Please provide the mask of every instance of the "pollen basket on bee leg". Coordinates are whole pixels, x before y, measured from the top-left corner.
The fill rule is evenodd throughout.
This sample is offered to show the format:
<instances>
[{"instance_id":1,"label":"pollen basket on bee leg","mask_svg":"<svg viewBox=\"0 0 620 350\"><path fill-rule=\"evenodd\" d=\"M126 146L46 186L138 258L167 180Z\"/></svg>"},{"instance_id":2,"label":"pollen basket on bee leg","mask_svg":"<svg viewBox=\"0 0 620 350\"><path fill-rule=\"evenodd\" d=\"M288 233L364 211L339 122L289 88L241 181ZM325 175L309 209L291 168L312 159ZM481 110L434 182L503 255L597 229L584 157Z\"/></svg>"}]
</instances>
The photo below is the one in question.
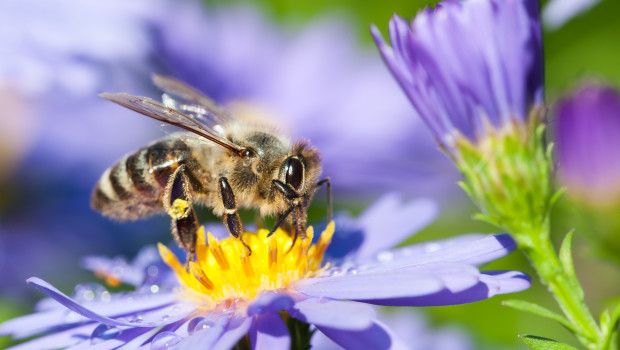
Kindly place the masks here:
<instances>
[{"instance_id":1,"label":"pollen basket on bee leg","mask_svg":"<svg viewBox=\"0 0 620 350\"><path fill-rule=\"evenodd\" d=\"M188 201L180 198L176 198L178 199L175 199L167 212L169 216L170 216L174 219L180 219L186 217L190 208L190 205Z\"/></svg>"}]
</instances>

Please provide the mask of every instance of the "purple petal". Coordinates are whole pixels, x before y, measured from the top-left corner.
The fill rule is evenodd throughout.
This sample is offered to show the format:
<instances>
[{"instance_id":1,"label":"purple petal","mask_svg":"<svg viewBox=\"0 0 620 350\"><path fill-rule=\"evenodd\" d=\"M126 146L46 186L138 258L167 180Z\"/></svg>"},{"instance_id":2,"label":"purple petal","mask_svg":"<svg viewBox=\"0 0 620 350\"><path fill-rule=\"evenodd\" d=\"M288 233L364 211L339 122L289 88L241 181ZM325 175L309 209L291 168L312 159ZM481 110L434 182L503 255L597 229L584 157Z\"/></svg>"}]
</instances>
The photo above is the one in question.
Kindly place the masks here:
<instances>
[{"instance_id":1,"label":"purple petal","mask_svg":"<svg viewBox=\"0 0 620 350\"><path fill-rule=\"evenodd\" d=\"M381 300L365 300L365 302L378 305L391 306L437 306L454 305L468 303L486 299L498 294L517 292L526 289L530 286L530 278L523 273L515 271L504 271L500 272L488 272L481 274L479 283L465 290L455 292L447 289L432 294L415 297L385 299Z\"/></svg>"},{"instance_id":2,"label":"purple petal","mask_svg":"<svg viewBox=\"0 0 620 350\"><path fill-rule=\"evenodd\" d=\"M91 324L59 331L22 343L6 349L7 350L41 350L66 348L83 341L88 341L93 331L98 325L92 322Z\"/></svg>"},{"instance_id":3,"label":"purple petal","mask_svg":"<svg viewBox=\"0 0 620 350\"><path fill-rule=\"evenodd\" d=\"M122 329L114 327L110 327L106 330L107 334L102 334L98 329L106 326L99 324L87 339L65 350L76 350L80 349L97 350L107 350L116 349L125 344L137 342L143 342L152 337L159 329L139 328ZM182 323L178 322L175 324L166 326L161 331L173 331ZM114 332L119 332L118 334L114 334ZM96 335L98 332L100 335Z\"/></svg>"},{"instance_id":4,"label":"purple petal","mask_svg":"<svg viewBox=\"0 0 620 350\"><path fill-rule=\"evenodd\" d=\"M191 350L203 348L204 349L211 349L218 340L222 337L229 322L229 316L219 315L213 313L203 317L198 317L188 323L188 336L183 339L178 345L178 350Z\"/></svg>"},{"instance_id":5,"label":"purple petal","mask_svg":"<svg viewBox=\"0 0 620 350\"><path fill-rule=\"evenodd\" d=\"M407 349L409 348L386 327L380 321L375 321L369 328L357 331L317 326L317 329L339 345L346 349L367 349L372 350L395 349Z\"/></svg>"},{"instance_id":6,"label":"purple petal","mask_svg":"<svg viewBox=\"0 0 620 350\"><path fill-rule=\"evenodd\" d=\"M289 287L307 295L319 298L324 297L336 299L349 299L353 300L366 299L382 299L424 295L441 291L445 286L441 279L431 274L424 273L416 274L414 268L405 268L403 269L383 271L379 273L366 273L306 279L293 282Z\"/></svg>"},{"instance_id":7,"label":"purple petal","mask_svg":"<svg viewBox=\"0 0 620 350\"><path fill-rule=\"evenodd\" d=\"M278 312L282 310L286 310L292 307L295 303L291 296L287 294L278 293L272 292L267 292L260 295L253 300L252 304L248 307L247 314L249 316L266 313Z\"/></svg>"},{"instance_id":8,"label":"purple petal","mask_svg":"<svg viewBox=\"0 0 620 350\"><path fill-rule=\"evenodd\" d=\"M476 265L483 264L497 259L506 255L516 248L516 244L510 235L506 234L492 235L469 234L438 241L433 241L412 245L397 249L378 253L374 258L375 262L372 262L366 265L371 265L375 264L377 268L384 269L439 262L457 262Z\"/></svg>"},{"instance_id":9,"label":"purple petal","mask_svg":"<svg viewBox=\"0 0 620 350\"><path fill-rule=\"evenodd\" d=\"M481 276L481 281L487 285L489 289L489 297L500 294L504 294L522 291L530 287L531 283L531 280L529 276L519 271L485 271Z\"/></svg>"},{"instance_id":10,"label":"purple petal","mask_svg":"<svg viewBox=\"0 0 620 350\"><path fill-rule=\"evenodd\" d=\"M377 315L371 306L354 302L348 302L325 299L310 298L296 303L293 309L289 310L291 316L309 324L319 325L331 328L337 328L351 330L361 330L370 327Z\"/></svg>"},{"instance_id":11,"label":"purple petal","mask_svg":"<svg viewBox=\"0 0 620 350\"><path fill-rule=\"evenodd\" d=\"M418 231L427 225L435 219L439 210L437 203L429 199L423 198L412 200L403 204L402 196L396 193L390 193L382 197L360 215L357 222L365 231L364 240L356 256L363 257L380 250L391 248Z\"/></svg>"},{"instance_id":12,"label":"purple petal","mask_svg":"<svg viewBox=\"0 0 620 350\"><path fill-rule=\"evenodd\" d=\"M288 328L278 313L267 313L255 316L255 317L249 332L252 349L258 350L263 349L286 350L290 349L291 341Z\"/></svg>"},{"instance_id":13,"label":"purple petal","mask_svg":"<svg viewBox=\"0 0 620 350\"><path fill-rule=\"evenodd\" d=\"M131 321L110 318L99 314L81 305L77 302L64 294L48 283L38 278L33 277L27 280L31 284L36 288L40 290L69 309L91 320L97 321L106 324L116 326L143 327L156 327L172 323L190 314L196 310L196 306L191 303L176 303L172 305L160 304L156 306L163 307L147 313L141 314L142 319L135 319ZM126 304L132 304L127 299ZM143 308L143 310L148 310L148 308Z\"/></svg>"},{"instance_id":14,"label":"purple petal","mask_svg":"<svg viewBox=\"0 0 620 350\"><path fill-rule=\"evenodd\" d=\"M232 317L227 327L224 332L220 338L213 347L212 350L225 350L232 349L244 335L246 335L248 332L252 323L252 319L248 317L244 317L236 315Z\"/></svg>"},{"instance_id":15,"label":"purple petal","mask_svg":"<svg viewBox=\"0 0 620 350\"><path fill-rule=\"evenodd\" d=\"M52 302L58 306L48 310L20 317L4 322L0 327L0 334L12 334L16 339L27 337L44 332L60 324L72 324L80 322L88 321L88 319L65 308L62 303L58 303L53 299L49 298L43 300ZM83 302L87 307L98 314L105 316L113 316L130 314L145 310L163 310L162 308L173 304L177 299L176 295L172 293L159 293L155 294L145 294L139 295L133 294L129 296L114 294L110 294L110 301L99 301ZM33 285L37 280L33 280Z\"/></svg>"},{"instance_id":16,"label":"purple petal","mask_svg":"<svg viewBox=\"0 0 620 350\"><path fill-rule=\"evenodd\" d=\"M616 179L620 178L620 159L617 155L617 151L620 146L620 95L612 88L602 85L589 84L582 86L569 98L562 99L555 111L557 153L559 164L559 175L571 195L579 199L595 205L609 205L620 201L620 182Z\"/></svg>"},{"instance_id":17,"label":"purple petal","mask_svg":"<svg viewBox=\"0 0 620 350\"><path fill-rule=\"evenodd\" d=\"M385 62L418 113L432 131L439 142L450 149L450 139L455 129L470 139L485 135L483 119L498 127L514 119L521 123L527 116L528 104L537 102L537 95L542 88L542 50L538 13L532 5L533 1L488 0L490 1L444 2L433 11L423 11L417 14L410 26L396 15L389 23L389 32L393 49L386 45L376 28L372 28L372 33Z\"/></svg>"}]
</instances>

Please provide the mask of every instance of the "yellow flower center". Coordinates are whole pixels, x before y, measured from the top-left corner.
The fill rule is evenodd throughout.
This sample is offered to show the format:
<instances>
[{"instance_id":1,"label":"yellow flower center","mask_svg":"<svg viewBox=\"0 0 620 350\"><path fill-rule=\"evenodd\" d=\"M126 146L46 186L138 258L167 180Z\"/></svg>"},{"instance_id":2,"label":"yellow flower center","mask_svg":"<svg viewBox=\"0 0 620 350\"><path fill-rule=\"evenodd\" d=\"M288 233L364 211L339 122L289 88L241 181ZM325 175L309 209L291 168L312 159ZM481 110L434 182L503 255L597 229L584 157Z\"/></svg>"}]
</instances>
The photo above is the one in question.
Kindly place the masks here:
<instances>
[{"instance_id":1,"label":"yellow flower center","mask_svg":"<svg viewBox=\"0 0 620 350\"><path fill-rule=\"evenodd\" d=\"M316 244L311 244L314 234L313 228L309 227L304 238L300 238L294 243L292 237L280 228L272 236L266 237L269 231L262 229L257 233L244 232L243 239L251 248L252 252L250 256L239 239L229 238L218 241L210 232L205 236L203 228L199 229L196 247L196 261L191 261L186 268L168 248L160 243L158 246L160 254L165 263L173 269L184 287L181 291L185 296L208 308L212 308L224 300L235 299L251 299L263 291L283 288L293 281L315 276L325 269L321 267L322 259L334 233L334 224L332 221L327 227Z\"/></svg>"}]
</instances>

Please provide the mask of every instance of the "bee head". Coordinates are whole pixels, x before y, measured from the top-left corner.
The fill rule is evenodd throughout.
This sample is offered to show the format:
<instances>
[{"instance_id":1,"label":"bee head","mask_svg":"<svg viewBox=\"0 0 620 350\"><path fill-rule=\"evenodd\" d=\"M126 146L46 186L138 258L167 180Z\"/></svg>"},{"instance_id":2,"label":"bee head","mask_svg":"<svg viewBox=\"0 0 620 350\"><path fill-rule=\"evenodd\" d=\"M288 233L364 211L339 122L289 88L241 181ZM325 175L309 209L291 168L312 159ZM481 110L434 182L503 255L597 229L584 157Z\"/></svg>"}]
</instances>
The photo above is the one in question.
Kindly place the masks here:
<instances>
[{"instance_id":1,"label":"bee head","mask_svg":"<svg viewBox=\"0 0 620 350\"><path fill-rule=\"evenodd\" d=\"M298 142L293 145L289 156L285 159L280 168L279 180L288 186L301 196L306 197L314 192L315 187L321 172L320 154L316 148L312 147L306 142Z\"/></svg>"}]
</instances>

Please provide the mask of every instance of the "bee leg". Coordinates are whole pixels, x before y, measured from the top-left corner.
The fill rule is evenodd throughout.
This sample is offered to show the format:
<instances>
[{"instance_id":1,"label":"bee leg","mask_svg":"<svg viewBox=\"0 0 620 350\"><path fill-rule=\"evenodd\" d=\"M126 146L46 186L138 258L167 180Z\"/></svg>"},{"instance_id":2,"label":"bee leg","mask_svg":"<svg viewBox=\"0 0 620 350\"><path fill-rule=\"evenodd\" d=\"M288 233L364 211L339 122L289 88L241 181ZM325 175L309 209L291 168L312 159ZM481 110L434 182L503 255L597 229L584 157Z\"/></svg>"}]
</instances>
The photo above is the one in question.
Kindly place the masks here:
<instances>
[{"instance_id":1,"label":"bee leg","mask_svg":"<svg viewBox=\"0 0 620 350\"><path fill-rule=\"evenodd\" d=\"M306 235L306 228L307 218L306 214L307 204L305 200L295 191L288 185L278 180L272 180L272 184L277 190L283 194L286 199L290 201L291 207L284 213L274 229L271 231L275 231L289 214L292 213L293 223L292 227L293 241L291 248L293 247L299 235L303 239Z\"/></svg>"},{"instance_id":2,"label":"bee leg","mask_svg":"<svg viewBox=\"0 0 620 350\"><path fill-rule=\"evenodd\" d=\"M327 205L328 209L327 214L327 221L328 223L332 221L332 205L331 186L331 182L329 177L326 178L322 180L321 180L316 184L316 188L318 188L323 185L326 184L327 189Z\"/></svg>"},{"instance_id":3,"label":"bee leg","mask_svg":"<svg viewBox=\"0 0 620 350\"><path fill-rule=\"evenodd\" d=\"M267 237L269 237L275 233L275 232L282 224L286 219L291 212L292 212L294 208L292 205L287 211L280 215L273 229L268 233Z\"/></svg>"},{"instance_id":4,"label":"bee leg","mask_svg":"<svg viewBox=\"0 0 620 350\"><path fill-rule=\"evenodd\" d=\"M250 256L252 252L251 249L243 240L242 235L244 231L240 218L238 214L234 194L226 177L221 177L219 180L219 184L220 192L224 207L225 208L224 223L227 227L229 232L233 237L238 238L247 250Z\"/></svg>"},{"instance_id":5,"label":"bee leg","mask_svg":"<svg viewBox=\"0 0 620 350\"><path fill-rule=\"evenodd\" d=\"M192 205L191 194L187 177L184 172L185 167L181 164L171 176L166 187L164 198L164 206L167 213L172 217L171 227L172 233L175 240L187 253L186 268L190 261L194 260L195 256L195 248L199 223L195 212Z\"/></svg>"}]
</instances>

